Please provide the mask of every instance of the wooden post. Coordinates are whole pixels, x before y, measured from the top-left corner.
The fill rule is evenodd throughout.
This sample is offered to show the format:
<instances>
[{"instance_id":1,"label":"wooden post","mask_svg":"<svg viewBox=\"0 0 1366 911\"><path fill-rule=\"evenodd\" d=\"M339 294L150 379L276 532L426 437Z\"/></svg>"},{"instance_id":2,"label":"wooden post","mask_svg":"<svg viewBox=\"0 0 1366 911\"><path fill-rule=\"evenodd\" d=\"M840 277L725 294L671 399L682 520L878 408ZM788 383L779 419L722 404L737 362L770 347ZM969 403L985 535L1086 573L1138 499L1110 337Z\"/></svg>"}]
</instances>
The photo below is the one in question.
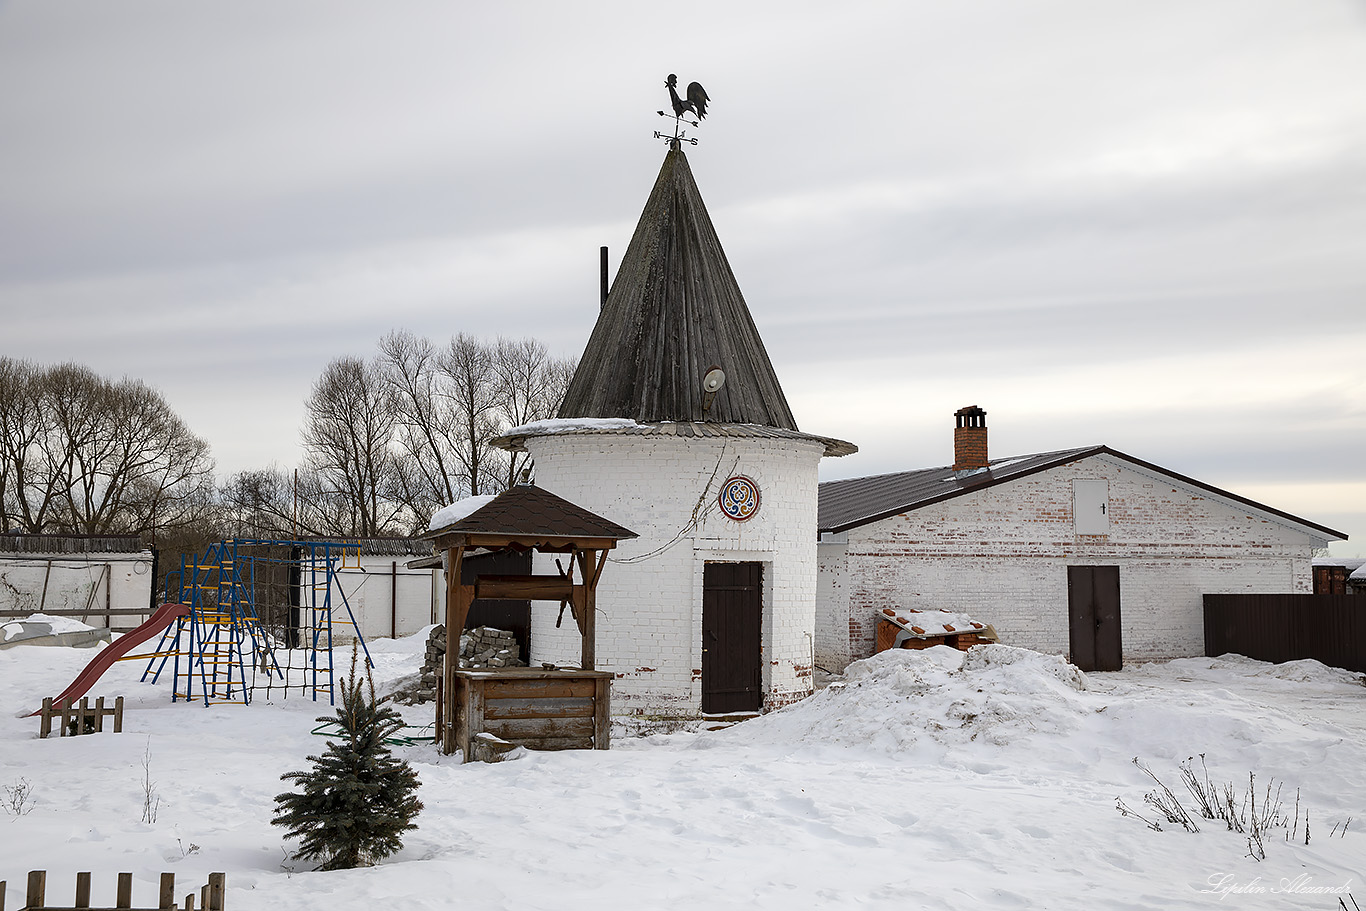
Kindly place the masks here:
<instances>
[{"instance_id":1,"label":"wooden post","mask_svg":"<svg viewBox=\"0 0 1366 911\"><path fill-rule=\"evenodd\" d=\"M462 611L461 579L464 545L446 548L446 637L447 645L443 663L444 701L441 707L443 728L445 735L441 752L448 754L454 752L455 716L455 702L456 690L454 685L455 673L459 663L459 641L467 611Z\"/></svg>"},{"instance_id":2,"label":"wooden post","mask_svg":"<svg viewBox=\"0 0 1366 911\"><path fill-rule=\"evenodd\" d=\"M464 705L464 723L458 727L456 746L462 751L462 762L472 762L472 749L474 742L474 734L485 730L485 680L466 678L465 685L460 689Z\"/></svg>"},{"instance_id":3,"label":"wooden post","mask_svg":"<svg viewBox=\"0 0 1366 911\"><path fill-rule=\"evenodd\" d=\"M118 874L118 881L115 907L119 909L127 909L132 907L132 873L124 873L122 872Z\"/></svg>"},{"instance_id":4,"label":"wooden post","mask_svg":"<svg viewBox=\"0 0 1366 911\"><path fill-rule=\"evenodd\" d=\"M94 721L94 732L103 732L103 721L105 713L105 696L99 696L96 701Z\"/></svg>"},{"instance_id":5,"label":"wooden post","mask_svg":"<svg viewBox=\"0 0 1366 911\"><path fill-rule=\"evenodd\" d=\"M195 893L190 893L186 895L184 902L184 911L194 911L195 907Z\"/></svg>"},{"instance_id":6,"label":"wooden post","mask_svg":"<svg viewBox=\"0 0 1366 911\"><path fill-rule=\"evenodd\" d=\"M113 729L114 733L121 733L123 720L124 697L121 695L116 698L115 704L114 727Z\"/></svg>"},{"instance_id":7,"label":"wooden post","mask_svg":"<svg viewBox=\"0 0 1366 911\"><path fill-rule=\"evenodd\" d=\"M175 907L175 873L163 872L160 878L160 889L158 909L171 909Z\"/></svg>"},{"instance_id":8,"label":"wooden post","mask_svg":"<svg viewBox=\"0 0 1366 911\"><path fill-rule=\"evenodd\" d=\"M6 881L0 880L0 911L4 911L5 907L5 903Z\"/></svg>"},{"instance_id":9,"label":"wooden post","mask_svg":"<svg viewBox=\"0 0 1366 911\"><path fill-rule=\"evenodd\" d=\"M41 908L45 903L45 893L46 871L29 871L27 883L27 892L25 906L29 908Z\"/></svg>"},{"instance_id":10,"label":"wooden post","mask_svg":"<svg viewBox=\"0 0 1366 911\"><path fill-rule=\"evenodd\" d=\"M220 872L210 874L207 886L207 902L204 906L205 911L223 911L225 900L225 874Z\"/></svg>"},{"instance_id":11,"label":"wooden post","mask_svg":"<svg viewBox=\"0 0 1366 911\"><path fill-rule=\"evenodd\" d=\"M576 594L581 591L582 602L579 606L582 619L581 625L582 635L581 658L580 666L585 670L595 670L596 648L596 602L595 591L598 572L597 552L592 550L581 550L576 552L583 580L582 589L576 589Z\"/></svg>"},{"instance_id":12,"label":"wooden post","mask_svg":"<svg viewBox=\"0 0 1366 911\"><path fill-rule=\"evenodd\" d=\"M44 613L46 595L53 562L50 558L47 562L42 592L40 599L40 603L38 607L38 613Z\"/></svg>"},{"instance_id":13,"label":"wooden post","mask_svg":"<svg viewBox=\"0 0 1366 911\"><path fill-rule=\"evenodd\" d=\"M77 873L75 898L74 907L79 908L90 908L91 884L91 873L87 871Z\"/></svg>"},{"instance_id":14,"label":"wooden post","mask_svg":"<svg viewBox=\"0 0 1366 911\"><path fill-rule=\"evenodd\" d=\"M610 748L610 729L611 725L610 704L610 678L605 677L595 680L593 750L606 750Z\"/></svg>"},{"instance_id":15,"label":"wooden post","mask_svg":"<svg viewBox=\"0 0 1366 911\"><path fill-rule=\"evenodd\" d=\"M443 661L443 674L436 681L436 715L434 739L439 748L444 748L444 705L443 701L444 693L444 658Z\"/></svg>"},{"instance_id":16,"label":"wooden post","mask_svg":"<svg viewBox=\"0 0 1366 911\"><path fill-rule=\"evenodd\" d=\"M42 709L40 723L40 738L46 738L51 734L53 709L52 704L53 702L52 697L44 697L42 705Z\"/></svg>"}]
</instances>

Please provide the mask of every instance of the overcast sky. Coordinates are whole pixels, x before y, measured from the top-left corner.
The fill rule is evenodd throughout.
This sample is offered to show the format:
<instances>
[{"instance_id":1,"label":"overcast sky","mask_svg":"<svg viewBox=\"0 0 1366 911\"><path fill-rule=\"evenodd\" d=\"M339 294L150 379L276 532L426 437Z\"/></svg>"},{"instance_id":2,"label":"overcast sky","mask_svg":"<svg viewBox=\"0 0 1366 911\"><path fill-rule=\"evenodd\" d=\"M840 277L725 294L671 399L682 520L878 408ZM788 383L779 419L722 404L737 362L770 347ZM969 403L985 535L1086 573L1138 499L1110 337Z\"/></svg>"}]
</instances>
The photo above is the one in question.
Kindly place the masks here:
<instances>
[{"instance_id":1,"label":"overcast sky","mask_svg":"<svg viewBox=\"0 0 1366 911\"><path fill-rule=\"evenodd\" d=\"M661 163L665 75L703 82L714 101L688 158L801 428L857 442L860 454L824 463L824 479L948 464L954 409L973 403L987 409L993 457L1101 443L1353 535L1336 553L1366 553L1366 3L1331 0L1129 2L649 3L48 2L0 2L0 353L46 363L70 360L153 383L212 448L221 473L298 461L303 398L328 359L374 353L376 339L395 327L426 335L537 336L559 355L579 354L597 315L599 245L609 245L614 269Z\"/></svg>"}]
</instances>

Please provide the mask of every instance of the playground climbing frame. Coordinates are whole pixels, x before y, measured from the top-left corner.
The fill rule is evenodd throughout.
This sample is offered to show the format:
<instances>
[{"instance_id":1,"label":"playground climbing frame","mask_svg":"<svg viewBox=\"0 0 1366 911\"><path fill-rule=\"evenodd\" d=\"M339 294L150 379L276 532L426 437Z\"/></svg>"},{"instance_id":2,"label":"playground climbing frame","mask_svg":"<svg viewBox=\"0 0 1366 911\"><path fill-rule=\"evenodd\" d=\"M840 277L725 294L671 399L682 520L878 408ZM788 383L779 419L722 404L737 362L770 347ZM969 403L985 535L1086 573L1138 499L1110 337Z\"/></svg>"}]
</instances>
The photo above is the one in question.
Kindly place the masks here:
<instances>
[{"instance_id":1,"label":"playground climbing frame","mask_svg":"<svg viewBox=\"0 0 1366 911\"><path fill-rule=\"evenodd\" d=\"M345 623L365 651L367 663L373 664L337 573L350 554L359 559L359 544L330 541L231 539L211 544L200 558L182 560L181 569L167 575L167 593L177 590L188 611L165 629L142 677L155 682L171 661L174 700L249 703L254 693L304 694L316 701L324 693L332 703L334 623ZM266 605L271 623L263 622L260 607ZM284 569L285 583L267 581L268 577L278 578Z\"/></svg>"}]
</instances>

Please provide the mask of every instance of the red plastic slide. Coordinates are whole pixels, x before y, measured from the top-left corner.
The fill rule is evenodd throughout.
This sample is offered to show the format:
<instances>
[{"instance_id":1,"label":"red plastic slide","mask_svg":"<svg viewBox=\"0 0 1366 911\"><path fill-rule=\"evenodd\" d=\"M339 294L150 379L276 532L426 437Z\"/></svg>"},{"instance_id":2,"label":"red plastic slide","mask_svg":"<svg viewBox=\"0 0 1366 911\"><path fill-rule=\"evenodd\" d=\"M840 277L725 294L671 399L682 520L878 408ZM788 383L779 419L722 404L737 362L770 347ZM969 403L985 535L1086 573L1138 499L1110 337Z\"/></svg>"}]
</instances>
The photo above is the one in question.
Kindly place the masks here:
<instances>
[{"instance_id":1,"label":"red plastic slide","mask_svg":"<svg viewBox=\"0 0 1366 911\"><path fill-rule=\"evenodd\" d=\"M165 603L150 618L134 629L122 635L97 654L70 685L54 700L54 704L60 704L65 700L75 700L86 694L89 690L112 665L136 646L159 634L178 618L186 616L190 613L190 605L181 603ZM32 713L29 717L40 714L40 709Z\"/></svg>"}]
</instances>

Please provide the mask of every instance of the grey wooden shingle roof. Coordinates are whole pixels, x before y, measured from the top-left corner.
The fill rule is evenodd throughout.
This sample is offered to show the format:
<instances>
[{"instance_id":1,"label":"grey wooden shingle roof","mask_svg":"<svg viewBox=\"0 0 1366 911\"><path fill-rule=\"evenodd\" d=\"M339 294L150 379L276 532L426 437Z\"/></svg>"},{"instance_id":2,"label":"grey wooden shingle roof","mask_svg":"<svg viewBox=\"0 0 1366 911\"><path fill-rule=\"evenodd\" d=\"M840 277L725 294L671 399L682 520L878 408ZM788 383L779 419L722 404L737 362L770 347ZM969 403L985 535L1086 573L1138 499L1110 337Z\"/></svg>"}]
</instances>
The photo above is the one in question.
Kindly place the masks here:
<instances>
[{"instance_id":1,"label":"grey wooden shingle roof","mask_svg":"<svg viewBox=\"0 0 1366 911\"><path fill-rule=\"evenodd\" d=\"M989 469L957 473L949 466L825 482L819 485L818 528L819 533L838 533L896 515L1092 456L1105 455L1141 469L1330 537L1345 540L1347 536L1343 533L1185 476L1102 445L990 460Z\"/></svg>"},{"instance_id":2,"label":"grey wooden shingle roof","mask_svg":"<svg viewBox=\"0 0 1366 911\"><path fill-rule=\"evenodd\" d=\"M559 412L561 417L619 417L644 422L710 422L754 424L797 430L796 424L758 332L716 234L683 151L669 150ZM710 367L721 367L727 381L704 415L701 380Z\"/></svg>"}]
</instances>

